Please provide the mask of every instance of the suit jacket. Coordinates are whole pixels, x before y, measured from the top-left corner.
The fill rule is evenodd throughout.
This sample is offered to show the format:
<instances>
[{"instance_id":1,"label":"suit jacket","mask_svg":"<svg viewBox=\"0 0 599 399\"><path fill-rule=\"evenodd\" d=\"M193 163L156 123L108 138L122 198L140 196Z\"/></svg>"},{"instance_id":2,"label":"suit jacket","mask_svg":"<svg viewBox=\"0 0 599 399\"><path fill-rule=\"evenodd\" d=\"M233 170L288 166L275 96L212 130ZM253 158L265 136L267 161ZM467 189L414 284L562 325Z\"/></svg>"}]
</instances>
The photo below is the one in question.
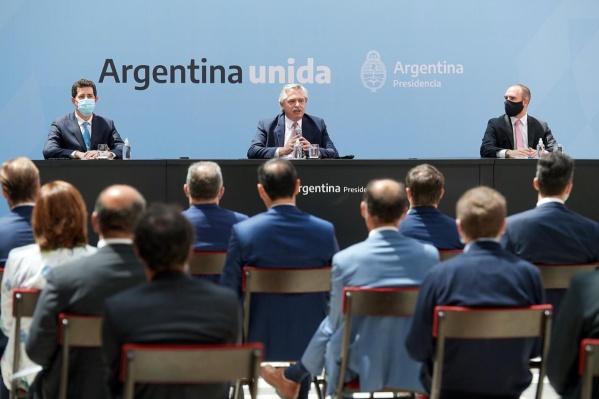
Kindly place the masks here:
<instances>
[{"instance_id":1,"label":"suit jacket","mask_svg":"<svg viewBox=\"0 0 599 399\"><path fill-rule=\"evenodd\" d=\"M3 237L0 241L0 264L3 268L5 262L8 257L8 253L14 248L34 243L31 226L31 217L33 210L33 206L27 205L15 206L7 215L0 217L0 237Z\"/></svg>"},{"instance_id":2,"label":"suit jacket","mask_svg":"<svg viewBox=\"0 0 599 399\"><path fill-rule=\"evenodd\" d=\"M578 373L579 355L579 349L580 341L585 338L599 338L599 271L588 273L582 273L574 276L566 293L552 330L552 337L549 355L547 361L547 375L551 384L555 390L562 398L569 399L580 398L581 379ZM599 380L595 379L593 389L593 398L599 398Z\"/></svg>"},{"instance_id":3,"label":"suit jacket","mask_svg":"<svg viewBox=\"0 0 599 399\"><path fill-rule=\"evenodd\" d=\"M480 157L486 157L495 158L497 152L503 149L514 149L513 127L510 118L505 114L499 117L490 119L485 132L480 149ZM528 130L528 147L535 148L541 138L547 151L553 152L557 144L547 123L541 120L532 117L528 114L527 118Z\"/></svg>"},{"instance_id":4,"label":"suit jacket","mask_svg":"<svg viewBox=\"0 0 599 399\"><path fill-rule=\"evenodd\" d=\"M237 342L240 335L240 314L236 296L229 290L207 281L194 279L181 272L162 272L155 275L151 282L137 286L122 292L106 300L102 337L103 342L102 350L108 370L108 380L113 399L121 397L123 386L119 379L121 356L121 346L126 343L183 344L220 344ZM182 385L158 385L138 384L136 388L136 399L156 399L171 398L184 399L207 398L223 399L228 397L228 384ZM198 365L198 367L210 367L210 365Z\"/></svg>"},{"instance_id":5,"label":"suit jacket","mask_svg":"<svg viewBox=\"0 0 599 399\"><path fill-rule=\"evenodd\" d=\"M225 265L221 279L221 284L234 290L240 299L242 298L242 267L247 266L278 268L311 268L331 265L332 257L339 249L332 224L301 211L296 207L291 205L279 205L233 226ZM314 293L294 295L252 294L249 342L264 342L266 361L284 361L295 360L300 357L314 332L327 313L327 293Z\"/></svg>"},{"instance_id":6,"label":"suit jacket","mask_svg":"<svg viewBox=\"0 0 599 399\"><path fill-rule=\"evenodd\" d=\"M195 240L194 249L197 251L226 251L228 246L232 226L241 221L248 219L247 215L231 211L220 207L216 204L200 204L192 205L182 213L190 222L195 230Z\"/></svg>"},{"instance_id":7,"label":"suit jacket","mask_svg":"<svg viewBox=\"0 0 599 399\"><path fill-rule=\"evenodd\" d=\"M440 261L438 252L431 244L424 244L390 229L372 230L367 239L336 254L333 259L333 268L330 313L321 324L302 357L302 364L314 375L319 375L324 365L329 376L328 394L334 394L339 371L341 344L343 332L342 295L344 287L395 287L420 285L427 272ZM418 379L419 364L409 358L404 345L405 338L411 322L411 318L354 318L352 325L347 381L359 376L361 390L370 391L388 387L404 388L422 392L423 388Z\"/></svg>"},{"instance_id":8,"label":"suit jacket","mask_svg":"<svg viewBox=\"0 0 599 399\"><path fill-rule=\"evenodd\" d=\"M463 249L464 245L461 242L457 230L455 219L452 218L440 212L436 207L430 206L412 207L408 212L404 220L400 223L399 230L401 234L414 238L420 241L430 243L439 249L445 250L456 249Z\"/></svg>"},{"instance_id":9,"label":"suit jacket","mask_svg":"<svg viewBox=\"0 0 599 399\"><path fill-rule=\"evenodd\" d=\"M32 360L43 367L43 371L39 374L35 383L36 398L57 398L62 357L58 341L58 315L63 312L92 315L102 315L105 299L128 288L145 282L145 275L143 267L136 257L131 244L110 244L99 249L95 254L64 265L51 271L47 276L47 284L42 291L33 319L29 337L26 346L27 352ZM109 395L105 385L104 370L100 349L73 348L70 355L68 398L106 399Z\"/></svg>"},{"instance_id":10,"label":"suit jacket","mask_svg":"<svg viewBox=\"0 0 599 399\"><path fill-rule=\"evenodd\" d=\"M442 263L426 276L420 290L412 325L406 343L408 351L414 359L422 362L421 380L426 390L430 391L435 342L432 336L434 306L441 305L483 307L514 306L527 306L545 303L540 273L535 266L503 250L499 243L489 240L477 240L470 245L465 252ZM516 398L530 385L532 378L529 368L529 359L536 356L539 348L535 339L507 339L503 340L447 340L443 369L442 398L478 398L485 394Z\"/></svg>"},{"instance_id":11,"label":"suit jacket","mask_svg":"<svg viewBox=\"0 0 599 399\"><path fill-rule=\"evenodd\" d=\"M267 159L275 157L275 153L276 149L285 145L285 114L283 113L274 118L260 120L258 123L258 129L253 139L247 154L248 159ZM339 155L333 143L328 134L326 125L323 119L305 114L302 119L302 136L312 144L319 144L320 158L338 158Z\"/></svg>"},{"instance_id":12,"label":"suit jacket","mask_svg":"<svg viewBox=\"0 0 599 399\"><path fill-rule=\"evenodd\" d=\"M73 151L77 150L83 152L87 151L81 131L74 112L53 120L48 137L43 149L43 155L45 159L54 158L69 158ZM107 118L94 114L93 113L91 125L91 135L90 150L96 150L98 144L108 144L110 151L115 154L116 158L122 158L122 147L124 143L115 127L114 122Z\"/></svg>"}]
</instances>

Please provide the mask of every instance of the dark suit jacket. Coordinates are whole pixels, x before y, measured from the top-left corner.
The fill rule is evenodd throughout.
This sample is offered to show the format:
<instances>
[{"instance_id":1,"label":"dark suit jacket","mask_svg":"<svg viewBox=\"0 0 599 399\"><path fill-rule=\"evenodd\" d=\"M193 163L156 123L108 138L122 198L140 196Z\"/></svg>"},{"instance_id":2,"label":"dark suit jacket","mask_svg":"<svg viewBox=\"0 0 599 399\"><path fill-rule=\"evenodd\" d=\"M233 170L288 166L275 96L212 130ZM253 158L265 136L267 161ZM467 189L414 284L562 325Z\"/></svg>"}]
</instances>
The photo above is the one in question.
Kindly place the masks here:
<instances>
[{"instance_id":1,"label":"dark suit jacket","mask_svg":"<svg viewBox=\"0 0 599 399\"><path fill-rule=\"evenodd\" d=\"M248 219L249 216L219 207L217 204L200 204L190 206L190 207L182 213L190 222L193 226L195 231L195 239L194 250L199 251L226 251L228 246L232 226L241 221Z\"/></svg>"},{"instance_id":2,"label":"dark suit jacket","mask_svg":"<svg viewBox=\"0 0 599 399\"><path fill-rule=\"evenodd\" d=\"M513 130L510 118L505 114L499 117L490 119L487 126L480 149L480 157L486 157L495 158L497 152L503 149L514 149L514 143ZM528 147L535 148L541 138L545 146L546 151L552 152L557 144L547 123L541 120L531 117L529 114L527 118L528 130Z\"/></svg>"},{"instance_id":3,"label":"dark suit jacket","mask_svg":"<svg viewBox=\"0 0 599 399\"><path fill-rule=\"evenodd\" d=\"M26 344L26 349L31 359L43 367L34 384L37 398L57 398L62 357L58 344L58 315L62 312L93 315L102 315L105 299L128 288L145 282L145 271L133 252L132 245L122 244L112 244L101 248L94 254L51 270L47 276L47 284L43 290L34 315L29 337ZM75 348L71 350L70 360L68 398L104 399L108 397L104 375L104 368L100 349Z\"/></svg>"},{"instance_id":4,"label":"dark suit jacket","mask_svg":"<svg viewBox=\"0 0 599 399\"><path fill-rule=\"evenodd\" d=\"M103 339L103 353L108 369L108 379L113 398L121 397L123 387L119 379L121 355L121 346L126 343L216 344L237 342L240 336L240 313L236 295L229 290L207 281L194 279L182 272L163 272L155 275L151 282L129 289L108 299L106 303L102 335ZM138 384L136 388L136 399L159 399L170 398L185 399L208 398L221 399L228 398L228 384L214 384L198 386L184 385L152 385ZM210 365L198 365L198 367L210 367Z\"/></svg>"},{"instance_id":5,"label":"dark suit jacket","mask_svg":"<svg viewBox=\"0 0 599 399\"><path fill-rule=\"evenodd\" d=\"M247 154L248 159L268 159L274 157L276 149L285 145L285 115L283 113L274 118L260 120L258 123L258 129L253 139ZM333 143L328 134L326 125L323 119L305 114L302 119L302 136L312 144L319 144L320 158L338 158L339 155Z\"/></svg>"},{"instance_id":6,"label":"dark suit jacket","mask_svg":"<svg viewBox=\"0 0 599 399\"><path fill-rule=\"evenodd\" d=\"M0 264L3 266L8 257L8 253L14 248L34 243L31 226L31 217L33 210L33 206L24 205L14 207L7 215L0 217Z\"/></svg>"},{"instance_id":7,"label":"dark suit jacket","mask_svg":"<svg viewBox=\"0 0 599 399\"><path fill-rule=\"evenodd\" d=\"M53 121L43 151L43 155L45 159L54 158L69 158L73 151L77 150L82 152L86 151L85 145L81 131L74 112L57 119ZM116 129L113 121L93 113L92 121L90 150L96 150L98 144L108 144L110 151L115 154L116 158L122 158L122 147L124 143Z\"/></svg>"},{"instance_id":8,"label":"dark suit jacket","mask_svg":"<svg viewBox=\"0 0 599 399\"><path fill-rule=\"evenodd\" d=\"M457 230L455 219L452 218L442 213L436 208L432 206L424 206L411 208L404 220L400 222L399 230L401 234L414 238L422 242L429 243L442 250L463 249L464 245L461 242Z\"/></svg>"},{"instance_id":9,"label":"dark suit jacket","mask_svg":"<svg viewBox=\"0 0 599 399\"><path fill-rule=\"evenodd\" d=\"M301 211L296 207L289 205L279 205L233 226L226 262L220 284L232 288L241 299L242 267L249 266L280 268L311 268L331 265L333 255L339 250L333 224ZM327 295L323 293L285 295L263 294L252 294L249 342L262 341L265 346L265 360L280 361L299 359L312 336L327 313Z\"/></svg>"},{"instance_id":10,"label":"dark suit jacket","mask_svg":"<svg viewBox=\"0 0 599 399\"><path fill-rule=\"evenodd\" d=\"M423 362L421 373L421 380L425 388L430 391L435 342L432 336L434 306L440 305L483 307L514 306L527 306L544 303L544 296L540 274L535 266L505 251L496 242L479 240L471 244L467 251L450 259L433 268L425 278L420 290L411 328L406 343L409 354L416 360ZM530 385L532 378L529 368L529 359L537 355L538 347L534 339L507 339L503 340L449 340L446 345L441 397L462 398L478 398L485 394L517 398Z\"/></svg>"},{"instance_id":11,"label":"dark suit jacket","mask_svg":"<svg viewBox=\"0 0 599 399\"><path fill-rule=\"evenodd\" d=\"M567 399L580 398L580 385L581 379L578 373L579 355L579 349L580 341L584 338L599 338L599 270L591 273L582 273L573 277L562 303L562 307L553 325L552 338L547 364L547 375L552 386L561 397ZM599 398L599 381L596 377L593 385L593 398Z\"/></svg>"}]
</instances>

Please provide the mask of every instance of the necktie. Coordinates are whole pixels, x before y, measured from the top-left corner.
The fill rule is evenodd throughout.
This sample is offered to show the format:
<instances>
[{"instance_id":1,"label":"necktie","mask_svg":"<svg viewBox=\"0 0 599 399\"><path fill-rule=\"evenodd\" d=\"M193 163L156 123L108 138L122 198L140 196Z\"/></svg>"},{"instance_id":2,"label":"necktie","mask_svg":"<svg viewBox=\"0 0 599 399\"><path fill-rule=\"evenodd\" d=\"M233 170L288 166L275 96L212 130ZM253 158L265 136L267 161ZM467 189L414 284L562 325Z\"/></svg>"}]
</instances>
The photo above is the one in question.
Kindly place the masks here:
<instances>
[{"instance_id":1,"label":"necktie","mask_svg":"<svg viewBox=\"0 0 599 399\"><path fill-rule=\"evenodd\" d=\"M87 150L89 150L91 137L90 133L88 129L89 122L85 121L83 124L83 138L85 143L86 149Z\"/></svg>"},{"instance_id":2,"label":"necktie","mask_svg":"<svg viewBox=\"0 0 599 399\"><path fill-rule=\"evenodd\" d=\"M524 148L522 140L522 136L520 128L521 120L519 120L519 119L515 121L515 127L516 145L516 149Z\"/></svg>"},{"instance_id":3,"label":"necktie","mask_svg":"<svg viewBox=\"0 0 599 399\"><path fill-rule=\"evenodd\" d=\"M297 134L296 132L296 128L297 130L298 126L297 122L294 122L292 125L292 135L296 135Z\"/></svg>"}]
</instances>

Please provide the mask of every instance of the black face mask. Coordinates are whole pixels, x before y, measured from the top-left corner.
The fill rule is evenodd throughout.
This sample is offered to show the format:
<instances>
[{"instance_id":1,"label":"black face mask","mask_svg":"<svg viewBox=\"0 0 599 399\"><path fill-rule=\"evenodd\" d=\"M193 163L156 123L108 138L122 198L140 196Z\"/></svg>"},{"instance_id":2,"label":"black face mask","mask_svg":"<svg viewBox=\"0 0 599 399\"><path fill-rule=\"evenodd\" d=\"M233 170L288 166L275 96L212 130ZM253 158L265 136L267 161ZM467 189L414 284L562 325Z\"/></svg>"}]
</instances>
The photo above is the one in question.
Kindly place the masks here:
<instances>
[{"instance_id":1,"label":"black face mask","mask_svg":"<svg viewBox=\"0 0 599 399\"><path fill-rule=\"evenodd\" d=\"M523 109L523 101L519 102L513 102L509 100L505 100L505 113L510 117L514 117L520 113Z\"/></svg>"}]
</instances>

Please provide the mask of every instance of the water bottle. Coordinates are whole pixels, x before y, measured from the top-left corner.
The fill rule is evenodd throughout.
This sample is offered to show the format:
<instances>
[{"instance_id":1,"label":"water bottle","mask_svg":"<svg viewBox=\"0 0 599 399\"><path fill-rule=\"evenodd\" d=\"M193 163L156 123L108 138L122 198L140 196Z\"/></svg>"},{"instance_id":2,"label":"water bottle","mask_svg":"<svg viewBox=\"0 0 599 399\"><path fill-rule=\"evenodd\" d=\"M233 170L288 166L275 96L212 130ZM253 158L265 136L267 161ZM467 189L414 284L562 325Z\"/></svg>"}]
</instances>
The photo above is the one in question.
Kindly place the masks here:
<instances>
[{"instance_id":1,"label":"water bottle","mask_svg":"<svg viewBox=\"0 0 599 399\"><path fill-rule=\"evenodd\" d=\"M537 145L537 158L541 158L541 157L545 152L545 147L541 138L540 137L539 142Z\"/></svg>"},{"instance_id":2,"label":"water bottle","mask_svg":"<svg viewBox=\"0 0 599 399\"><path fill-rule=\"evenodd\" d=\"M122 159L125 160L130 160L131 158L131 150L128 138L126 138L124 142L124 144L122 148Z\"/></svg>"}]
</instances>

